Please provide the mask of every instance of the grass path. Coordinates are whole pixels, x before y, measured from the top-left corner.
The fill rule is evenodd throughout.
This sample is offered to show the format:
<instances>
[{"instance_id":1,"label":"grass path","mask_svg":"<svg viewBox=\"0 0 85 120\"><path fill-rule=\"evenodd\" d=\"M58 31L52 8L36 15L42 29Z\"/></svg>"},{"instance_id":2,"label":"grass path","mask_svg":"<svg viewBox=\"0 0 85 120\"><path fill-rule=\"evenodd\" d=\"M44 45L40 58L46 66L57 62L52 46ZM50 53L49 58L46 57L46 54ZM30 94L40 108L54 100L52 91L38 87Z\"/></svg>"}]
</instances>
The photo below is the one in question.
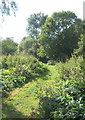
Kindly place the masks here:
<instances>
[{"instance_id":1,"label":"grass path","mask_svg":"<svg viewBox=\"0 0 85 120\"><path fill-rule=\"evenodd\" d=\"M29 117L33 111L36 111L39 106L39 100L38 96L41 96L45 94L44 91L46 90L43 90L47 87L50 88L48 87L54 83L54 82L56 71L55 67L50 65L50 67L48 64L47 66L49 70L48 74L44 76L42 76L39 78L37 78L31 82L28 83L21 88L18 88L11 92L10 93L9 97L4 100L3 98L3 117L10 118L22 118Z\"/></svg>"}]
</instances>

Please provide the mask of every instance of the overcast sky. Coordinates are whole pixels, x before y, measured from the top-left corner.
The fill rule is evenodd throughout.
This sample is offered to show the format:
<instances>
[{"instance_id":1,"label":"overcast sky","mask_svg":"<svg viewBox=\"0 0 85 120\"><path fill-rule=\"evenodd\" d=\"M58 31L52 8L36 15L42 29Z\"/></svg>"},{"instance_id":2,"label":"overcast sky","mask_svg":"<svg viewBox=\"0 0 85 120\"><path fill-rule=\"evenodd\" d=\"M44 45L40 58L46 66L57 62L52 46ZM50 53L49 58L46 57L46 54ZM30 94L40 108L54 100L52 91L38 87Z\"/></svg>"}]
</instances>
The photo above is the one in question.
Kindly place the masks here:
<instances>
[{"instance_id":1,"label":"overcast sky","mask_svg":"<svg viewBox=\"0 0 85 120\"><path fill-rule=\"evenodd\" d=\"M53 12L58 12L63 10L66 11L70 10L71 11L75 13L79 18L83 19L83 1L85 0L15 0L18 6L18 10L16 14L16 17L12 16L5 17L4 21L3 23L1 19L0 22L0 37L6 38L7 37L14 37L14 41L19 43L22 38L26 36L27 36L26 28L27 26L27 22L26 20L31 14L35 13L44 12L42 13L46 14L50 16Z\"/></svg>"}]
</instances>

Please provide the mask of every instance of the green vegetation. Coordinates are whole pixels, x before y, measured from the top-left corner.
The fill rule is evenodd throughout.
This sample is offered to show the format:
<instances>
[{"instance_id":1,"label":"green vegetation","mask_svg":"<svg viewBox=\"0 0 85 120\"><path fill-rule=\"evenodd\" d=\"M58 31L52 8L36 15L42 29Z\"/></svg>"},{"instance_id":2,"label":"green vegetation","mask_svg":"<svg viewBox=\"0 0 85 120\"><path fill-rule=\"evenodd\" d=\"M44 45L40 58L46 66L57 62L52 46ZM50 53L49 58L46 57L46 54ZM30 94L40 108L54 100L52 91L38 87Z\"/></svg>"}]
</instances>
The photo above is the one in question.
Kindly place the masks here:
<instances>
[{"instance_id":1,"label":"green vegetation","mask_svg":"<svg viewBox=\"0 0 85 120\"><path fill-rule=\"evenodd\" d=\"M45 23L42 28L41 33L39 36L38 40L39 44L38 54L40 57L44 57L48 59L58 60L62 60L64 61L67 57L70 58L72 53L73 53L73 50L77 48L77 42L79 41L79 37L82 32L82 27L81 29L82 23L82 21L78 19L74 13L70 12L71 11L66 12L62 11L64 12L60 12L56 13L58 12L53 13L52 17L49 17L47 18Z\"/></svg>"},{"instance_id":2,"label":"green vegetation","mask_svg":"<svg viewBox=\"0 0 85 120\"><path fill-rule=\"evenodd\" d=\"M10 55L8 54L12 55L16 52L18 44L14 42L11 38L8 38L2 41L0 41L0 49L2 48L2 50L0 50L0 52L0 53L6 55Z\"/></svg>"},{"instance_id":3,"label":"green vegetation","mask_svg":"<svg viewBox=\"0 0 85 120\"><path fill-rule=\"evenodd\" d=\"M15 15L16 12L18 7L17 6L16 2L13 0L1 0L0 5L0 13L3 15L1 16L5 15L9 15L10 17L11 13L11 12Z\"/></svg>"},{"instance_id":4,"label":"green vegetation","mask_svg":"<svg viewBox=\"0 0 85 120\"><path fill-rule=\"evenodd\" d=\"M9 91L13 89L13 88L20 87L27 82L28 82L32 79L41 75L42 74L47 71L47 69L44 64L40 62L35 58L31 56L25 57L27 56L21 57L23 56L3 56L2 61L2 90L5 91Z\"/></svg>"},{"instance_id":5,"label":"green vegetation","mask_svg":"<svg viewBox=\"0 0 85 120\"><path fill-rule=\"evenodd\" d=\"M1 79L2 87L2 114L3 120L8 118L10 120L18 118L27 118L51 120L51 119L56 120L85 120L85 82L84 77L85 77L84 73L85 69L85 60L83 60L85 49L84 51L83 43L85 36L85 34L81 27L85 28L85 24L83 20L78 19L76 15L68 10L67 12L63 11L64 12L55 12L50 18L46 15L40 13L31 15L28 19L28 24L27 31L30 33L28 37L24 37L21 41L20 44L16 44L13 40L7 38L6 40L1 40L0 44L4 50L3 51L3 55L1 52L0 63L0 69L2 73L1 75L2 81Z\"/></svg>"},{"instance_id":6,"label":"green vegetation","mask_svg":"<svg viewBox=\"0 0 85 120\"><path fill-rule=\"evenodd\" d=\"M76 119L80 120L81 119L85 119L85 94L84 96L85 90L85 83L83 77L83 60L82 56L77 57L79 58L73 57L65 63L59 62L58 62L54 65L50 65L44 64L38 61L34 58L35 59L29 57L27 60L31 62L27 63L28 65L24 70L32 71L30 72L31 78L22 76L24 75L29 75L29 71L27 74L26 72L28 71L23 71L25 72L21 77L20 75L23 70L23 69L17 73L11 72L12 71L16 69L12 68L8 69L10 70L3 69L2 75L4 75L2 82L4 87L3 90L3 118L38 118L51 119L51 118L59 120L63 120L72 119L70 120ZM12 84L14 80L14 86L10 85ZM29 81L25 82L26 78ZM26 56L22 58L25 60ZM10 77L12 76L10 75L16 75L14 76ZM31 75L34 74L34 77ZM10 91L10 93L8 92L6 91Z\"/></svg>"}]
</instances>

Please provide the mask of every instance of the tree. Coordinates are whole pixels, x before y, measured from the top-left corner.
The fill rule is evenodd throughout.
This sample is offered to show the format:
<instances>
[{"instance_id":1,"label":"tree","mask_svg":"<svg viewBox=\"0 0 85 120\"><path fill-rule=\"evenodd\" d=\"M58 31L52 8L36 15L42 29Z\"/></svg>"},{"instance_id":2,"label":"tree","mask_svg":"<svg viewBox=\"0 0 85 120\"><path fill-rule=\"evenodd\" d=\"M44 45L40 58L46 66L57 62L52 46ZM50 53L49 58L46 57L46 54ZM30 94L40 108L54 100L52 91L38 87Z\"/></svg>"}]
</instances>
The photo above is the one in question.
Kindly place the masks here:
<instances>
[{"instance_id":1,"label":"tree","mask_svg":"<svg viewBox=\"0 0 85 120\"><path fill-rule=\"evenodd\" d=\"M30 16L27 20L28 24L27 31L29 35L35 39L37 39L37 37L39 34L41 30L42 25L45 23L47 17L48 16L43 14L45 13L40 13L42 12L39 13L30 15Z\"/></svg>"},{"instance_id":2,"label":"tree","mask_svg":"<svg viewBox=\"0 0 85 120\"><path fill-rule=\"evenodd\" d=\"M46 57L47 59L52 57L53 55L53 51L54 51L56 50L52 48L56 45L54 44L55 42L55 38L54 34L55 30L55 22L53 18L52 17L48 17L45 23L42 28L41 33L38 40L39 47L38 52L39 57Z\"/></svg>"},{"instance_id":3,"label":"tree","mask_svg":"<svg viewBox=\"0 0 85 120\"><path fill-rule=\"evenodd\" d=\"M41 29L47 18L47 15L44 15L44 13L40 13L42 12L39 13L30 15L30 16L27 20L28 24L27 29L27 33L28 31L29 37L30 35L33 40L33 43L29 51L30 51L30 53L34 55L36 58L37 56L37 50L38 48L37 39L41 31Z\"/></svg>"},{"instance_id":4,"label":"tree","mask_svg":"<svg viewBox=\"0 0 85 120\"><path fill-rule=\"evenodd\" d=\"M82 32L82 25L81 27L82 22L81 20L77 18L77 17L73 12L67 11L68 12L63 11L62 12L58 12L57 14L57 12L53 13L52 17L48 17L45 23L42 28L41 33L38 40L39 45L38 54L41 57L45 57L49 59L51 59L58 60L56 59L65 60L66 58L67 57L71 57L71 53L72 54L74 49L77 48L77 42L79 41L79 37Z\"/></svg>"},{"instance_id":5,"label":"tree","mask_svg":"<svg viewBox=\"0 0 85 120\"><path fill-rule=\"evenodd\" d=\"M55 20L56 22L56 32L58 33L68 28L75 23L75 22L77 18L77 16L75 15L76 14L70 11L65 12L67 11L61 11L63 12L54 12L52 16Z\"/></svg>"},{"instance_id":6,"label":"tree","mask_svg":"<svg viewBox=\"0 0 85 120\"><path fill-rule=\"evenodd\" d=\"M26 52L30 54L33 54L33 45L35 41L34 40L32 37L28 36L29 37L24 37L20 43L19 46L19 52L25 51Z\"/></svg>"},{"instance_id":7,"label":"tree","mask_svg":"<svg viewBox=\"0 0 85 120\"><path fill-rule=\"evenodd\" d=\"M83 51L84 53L85 51L83 48L85 46L83 42L85 38L85 35L83 34L81 34L80 39L78 43L78 49L76 49L74 50L74 54L80 56L78 55L83 55ZM83 45L84 45L84 46L83 47Z\"/></svg>"},{"instance_id":8,"label":"tree","mask_svg":"<svg viewBox=\"0 0 85 120\"><path fill-rule=\"evenodd\" d=\"M0 48L2 48L2 54L6 55L10 55L8 54L12 55L16 52L18 44L14 42L11 38L6 38L6 39L1 41L0 44L1 47Z\"/></svg>"},{"instance_id":9,"label":"tree","mask_svg":"<svg viewBox=\"0 0 85 120\"><path fill-rule=\"evenodd\" d=\"M10 15L12 11L14 14L14 16L17 9L17 6L15 1L13 0L1 0L1 1L0 5L1 3L0 7L0 11L3 17L4 14L9 15Z\"/></svg>"},{"instance_id":10,"label":"tree","mask_svg":"<svg viewBox=\"0 0 85 120\"><path fill-rule=\"evenodd\" d=\"M83 28L83 32L80 36L78 43L78 48L74 50L74 54L78 56L80 55L84 55L82 56L85 57L85 41L84 43L85 37L85 20L83 20L83 26L82 24Z\"/></svg>"}]
</instances>

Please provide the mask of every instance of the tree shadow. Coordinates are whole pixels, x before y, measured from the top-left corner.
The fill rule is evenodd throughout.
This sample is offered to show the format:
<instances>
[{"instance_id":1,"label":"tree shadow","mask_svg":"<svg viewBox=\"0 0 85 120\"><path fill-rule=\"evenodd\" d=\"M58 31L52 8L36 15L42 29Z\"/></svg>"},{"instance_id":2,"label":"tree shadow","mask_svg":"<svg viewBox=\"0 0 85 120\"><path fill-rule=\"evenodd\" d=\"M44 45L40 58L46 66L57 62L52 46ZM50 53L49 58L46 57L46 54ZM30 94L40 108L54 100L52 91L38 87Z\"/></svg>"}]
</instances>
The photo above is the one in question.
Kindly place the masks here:
<instances>
[{"instance_id":1,"label":"tree shadow","mask_svg":"<svg viewBox=\"0 0 85 120\"><path fill-rule=\"evenodd\" d=\"M49 120L54 120L54 114L53 113L56 109L56 102L55 98L47 97L41 97L40 99L38 112L39 114L32 112L30 117L34 116L35 117L40 118L38 119Z\"/></svg>"},{"instance_id":2,"label":"tree shadow","mask_svg":"<svg viewBox=\"0 0 85 120\"><path fill-rule=\"evenodd\" d=\"M32 116L28 116L22 115L24 114L17 110L16 109L13 105L9 105L5 103L3 103L2 106L2 119L0 120L40 120L42 119L38 119Z\"/></svg>"},{"instance_id":3,"label":"tree shadow","mask_svg":"<svg viewBox=\"0 0 85 120\"><path fill-rule=\"evenodd\" d=\"M17 118L17 119L20 118L26 118L26 116L21 113L21 112L16 110L16 109L13 105L9 105L5 103L2 103L2 120L9 120Z\"/></svg>"}]
</instances>

